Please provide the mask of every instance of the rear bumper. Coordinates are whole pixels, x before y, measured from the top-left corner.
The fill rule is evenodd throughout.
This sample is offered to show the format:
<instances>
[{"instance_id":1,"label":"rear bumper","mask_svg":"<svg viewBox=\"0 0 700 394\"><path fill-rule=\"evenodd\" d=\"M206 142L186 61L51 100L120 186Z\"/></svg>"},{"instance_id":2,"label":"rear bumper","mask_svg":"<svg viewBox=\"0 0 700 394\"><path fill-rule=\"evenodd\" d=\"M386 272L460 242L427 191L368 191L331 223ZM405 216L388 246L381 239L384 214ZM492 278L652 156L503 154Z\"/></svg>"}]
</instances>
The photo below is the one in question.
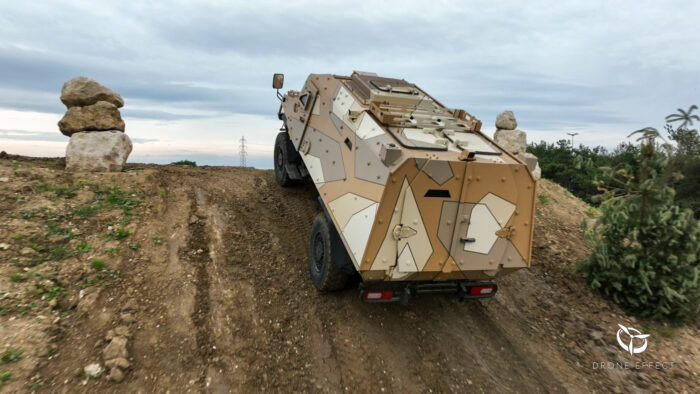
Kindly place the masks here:
<instances>
[{"instance_id":1,"label":"rear bumper","mask_svg":"<svg viewBox=\"0 0 700 394\"><path fill-rule=\"evenodd\" d=\"M498 292L498 285L494 282L460 281L446 281L442 282L428 281L423 282L419 281L408 281L404 282L396 281L387 281L385 282L367 282L361 283L359 287L361 300L365 302L375 303L400 302L404 304L408 303L412 296L424 294L453 294L460 300L468 299L487 298L492 297ZM377 293L382 291L385 295L391 292L391 298L375 299L367 299L368 293ZM493 290L486 294L481 294L478 290L482 288L489 288Z\"/></svg>"}]
</instances>

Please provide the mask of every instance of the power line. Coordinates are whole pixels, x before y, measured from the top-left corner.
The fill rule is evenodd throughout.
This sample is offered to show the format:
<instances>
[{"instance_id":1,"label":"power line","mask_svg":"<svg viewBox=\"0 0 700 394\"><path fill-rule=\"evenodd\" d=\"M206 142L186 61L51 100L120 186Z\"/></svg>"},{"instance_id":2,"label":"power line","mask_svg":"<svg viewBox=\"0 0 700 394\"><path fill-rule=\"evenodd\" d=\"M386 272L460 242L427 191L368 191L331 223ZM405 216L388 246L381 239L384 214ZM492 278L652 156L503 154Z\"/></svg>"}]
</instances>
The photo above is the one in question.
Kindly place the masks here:
<instances>
[{"instance_id":1,"label":"power line","mask_svg":"<svg viewBox=\"0 0 700 394\"><path fill-rule=\"evenodd\" d=\"M244 136L242 136L240 140L240 150L239 148L240 165L241 167L245 167L247 166L246 159L247 155L246 144L246 140Z\"/></svg>"}]
</instances>

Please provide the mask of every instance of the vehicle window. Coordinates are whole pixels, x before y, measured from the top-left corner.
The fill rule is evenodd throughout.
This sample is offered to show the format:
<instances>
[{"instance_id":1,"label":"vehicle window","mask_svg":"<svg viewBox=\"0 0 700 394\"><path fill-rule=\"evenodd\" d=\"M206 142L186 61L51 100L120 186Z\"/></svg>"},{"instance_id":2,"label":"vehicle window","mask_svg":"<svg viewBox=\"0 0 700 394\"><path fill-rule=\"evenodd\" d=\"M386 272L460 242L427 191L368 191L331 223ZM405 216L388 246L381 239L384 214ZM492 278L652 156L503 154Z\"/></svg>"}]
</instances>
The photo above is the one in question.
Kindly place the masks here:
<instances>
[{"instance_id":1,"label":"vehicle window","mask_svg":"<svg viewBox=\"0 0 700 394\"><path fill-rule=\"evenodd\" d=\"M301 95L299 99L305 109L306 107L309 95L307 94Z\"/></svg>"}]
</instances>

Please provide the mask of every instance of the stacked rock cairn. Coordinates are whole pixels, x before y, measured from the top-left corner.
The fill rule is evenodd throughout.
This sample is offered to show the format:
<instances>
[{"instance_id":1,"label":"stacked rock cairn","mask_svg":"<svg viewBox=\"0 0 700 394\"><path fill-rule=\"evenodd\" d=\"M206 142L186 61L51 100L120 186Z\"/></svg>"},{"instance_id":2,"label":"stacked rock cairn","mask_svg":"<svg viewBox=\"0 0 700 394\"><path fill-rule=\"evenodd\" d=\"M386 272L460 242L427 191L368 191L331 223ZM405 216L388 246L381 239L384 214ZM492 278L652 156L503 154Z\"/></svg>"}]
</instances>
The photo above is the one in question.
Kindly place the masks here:
<instances>
[{"instance_id":1,"label":"stacked rock cairn","mask_svg":"<svg viewBox=\"0 0 700 394\"><path fill-rule=\"evenodd\" d=\"M132 150L132 142L125 133L125 124L121 117L119 109L124 103L122 96L92 79L84 77L78 77L67 82L63 85L60 99L68 109L65 115L58 123L59 130L70 139L66 152L66 171L120 172Z\"/></svg>"},{"instance_id":2,"label":"stacked rock cairn","mask_svg":"<svg viewBox=\"0 0 700 394\"><path fill-rule=\"evenodd\" d=\"M517 121L512 111L505 111L498 115L495 124L497 129L494 135L494 141L500 146L514 155L527 164L528 168L536 180L539 180L541 176L541 170L539 166L537 157L530 153L526 152L527 141L525 132L517 129Z\"/></svg>"}]
</instances>

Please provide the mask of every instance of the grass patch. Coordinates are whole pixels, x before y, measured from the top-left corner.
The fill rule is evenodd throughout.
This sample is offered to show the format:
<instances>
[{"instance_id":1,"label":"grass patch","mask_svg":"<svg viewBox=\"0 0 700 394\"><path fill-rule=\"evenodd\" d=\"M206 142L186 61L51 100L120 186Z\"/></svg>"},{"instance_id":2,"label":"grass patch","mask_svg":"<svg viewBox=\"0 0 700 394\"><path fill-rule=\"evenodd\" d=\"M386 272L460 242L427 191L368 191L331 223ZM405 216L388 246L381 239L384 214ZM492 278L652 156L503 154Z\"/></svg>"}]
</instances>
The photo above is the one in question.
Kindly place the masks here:
<instances>
[{"instance_id":1,"label":"grass patch","mask_svg":"<svg viewBox=\"0 0 700 394\"><path fill-rule=\"evenodd\" d=\"M37 187L37 192L42 193L50 192L52 189L51 185L43 179L41 179L39 184Z\"/></svg>"},{"instance_id":2,"label":"grass patch","mask_svg":"<svg viewBox=\"0 0 700 394\"><path fill-rule=\"evenodd\" d=\"M28 247L34 250L39 253L41 253L45 252L47 248L46 247L35 242L30 242L32 243L28 244Z\"/></svg>"},{"instance_id":3,"label":"grass patch","mask_svg":"<svg viewBox=\"0 0 700 394\"><path fill-rule=\"evenodd\" d=\"M188 166L192 167L196 167L197 165L195 161L183 160L181 160L176 162L170 163L173 165Z\"/></svg>"},{"instance_id":4,"label":"grass patch","mask_svg":"<svg viewBox=\"0 0 700 394\"><path fill-rule=\"evenodd\" d=\"M114 229L110 235L110 238L114 240L122 240L126 238L131 234L131 230L121 227Z\"/></svg>"},{"instance_id":5,"label":"grass patch","mask_svg":"<svg viewBox=\"0 0 700 394\"><path fill-rule=\"evenodd\" d=\"M18 361L21 357L22 353L25 352L21 349L9 348L8 349L4 351L0 357L0 364L3 364Z\"/></svg>"},{"instance_id":6,"label":"grass patch","mask_svg":"<svg viewBox=\"0 0 700 394\"><path fill-rule=\"evenodd\" d=\"M588 206L586 210L586 215L590 218L594 218L598 216L600 216L600 211L596 208L592 206Z\"/></svg>"},{"instance_id":7,"label":"grass patch","mask_svg":"<svg viewBox=\"0 0 700 394\"><path fill-rule=\"evenodd\" d=\"M99 212L99 207L91 205L84 205L82 206L74 207L72 210L73 215L75 215L83 217L89 217L93 216Z\"/></svg>"},{"instance_id":8,"label":"grass patch","mask_svg":"<svg viewBox=\"0 0 700 394\"><path fill-rule=\"evenodd\" d=\"M10 281L13 282L18 283L23 282L27 280L27 277L24 275L20 273L15 273L10 275Z\"/></svg>"},{"instance_id":9,"label":"grass patch","mask_svg":"<svg viewBox=\"0 0 700 394\"><path fill-rule=\"evenodd\" d=\"M24 235L20 233L16 233L11 235L11 239L16 240L20 240L22 239Z\"/></svg>"},{"instance_id":10,"label":"grass patch","mask_svg":"<svg viewBox=\"0 0 700 394\"><path fill-rule=\"evenodd\" d=\"M138 243L132 243L128 245L130 249L134 250L138 250L140 248L140 244Z\"/></svg>"},{"instance_id":11,"label":"grass patch","mask_svg":"<svg viewBox=\"0 0 700 394\"><path fill-rule=\"evenodd\" d=\"M23 316L33 309L39 308L39 304L35 302L33 302L29 304L19 305L17 309L17 315L21 317Z\"/></svg>"},{"instance_id":12,"label":"grass patch","mask_svg":"<svg viewBox=\"0 0 700 394\"><path fill-rule=\"evenodd\" d=\"M54 287L44 294L44 299L50 301L55 299L58 300L65 294L65 290L63 287L57 286L55 287Z\"/></svg>"},{"instance_id":13,"label":"grass patch","mask_svg":"<svg viewBox=\"0 0 700 394\"><path fill-rule=\"evenodd\" d=\"M538 199L541 205L542 204L546 204L548 203L548 199L546 195L544 194L538 194Z\"/></svg>"},{"instance_id":14,"label":"grass patch","mask_svg":"<svg viewBox=\"0 0 700 394\"><path fill-rule=\"evenodd\" d=\"M56 197L71 198L75 196L76 195L76 191L79 189L79 185L75 185L63 186L57 186L53 188L53 191L56 196Z\"/></svg>"},{"instance_id":15,"label":"grass patch","mask_svg":"<svg viewBox=\"0 0 700 394\"><path fill-rule=\"evenodd\" d=\"M155 245L162 245L163 243L162 237L158 236L159 235L154 235L153 237L153 241Z\"/></svg>"},{"instance_id":16,"label":"grass patch","mask_svg":"<svg viewBox=\"0 0 700 394\"><path fill-rule=\"evenodd\" d=\"M121 271L115 270L111 270L104 268L100 271L94 275L94 277L87 280L83 283L77 287L82 290L89 287L102 285L109 286L110 284L109 279L118 279L122 277Z\"/></svg>"},{"instance_id":17,"label":"grass patch","mask_svg":"<svg viewBox=\"0 0 700 394\"><path fill-rule=\"evenodd\" d=\"M74 197L77 191L80 187L80 185L73 184L69 185L52 185L42 179L36 190L40 193L44 193L53 192L55 197L70 198Z\"/></svg>"},{"instance_id":18,"label":"grass patch","mask_svg":"<svg viewBox=\"0 0 700 394\"><path fill-rule=\"evenodd\" d=\"M130 218L139 212L135 209L140 206L141 202L139 199L143 195L137 193L124 191L115 186L105 188L101 188L97 185L92 184L88 184L94 193L93 202L97 202L108 208L120 208L124 217L122 221L123 224L127 224L130 222Z\"/></svg>"},{"instance_id":19,"label":"grass patch","mask_svg":"<svg viewBox=\"0 0 700 394\"><path fill-rule=\"evenodd\" d=\"M78 287L80 290L97 285L103 284L101 283L103 282L98 282L91 279L90 279L85 282L79 285Z\"/></svg>"},{"instance_id":20,"label":"grass patch","mask_svg":"<svg viewBox=\"0 0 700 394\"><path fill-rule=\"evenodd\" d=\"M92 249L91 245L86 242L87 241L82 241L77 247L77 252L81 254L85 253Z\"/></svg>"},{"instance_id":21,"label":"grass patch","mask_svg":"<svg viewBox=\"0 0 700 394\"><path fill-rule=\"evenodd\" d=\"M30 210L22 210L20 213L21 217L24 219L30 219L34 217L38 211L39 210L32 209L28 209Z\"/></svg>"},{"instance_id":22,"label":"grass patch","mask_svg":"<svg viewBox=\"0 0 700 394\"><path fill-rule=\"evenodd\" d=\"M106 266L106 264L104 260L95 258L97 259L93 259L91 263L91 267L96 270L103 270Z\"/></svg>"},{"instance_id":23,"label":"grass patch","mask_svg":"<svg viewBox=\"0 0 700 394\"><path fill-rule=\"evenodd\" d=\"M674 338L676 335L674 331L669 329L662 331L662 336L666 338Z\"/></svg>"},{"instance_id":24,"label":"grass patch","mask_svg":"<svg viewBox=\"0 0 700 394\"><path fill-rule=\"evenodd\" d=\"M8 382L17 380L11 373L9 370L5 370L1 372L0 373L0 388L4 386Z\"/></svg>"},{"instance_id":25,"label":"grass patch","mask_svg":"<svg viewBox=\"0 0 700 394\"><path fill-rule=\"evenodd\" d=\"M35 379L31 381L31 385L30 387L32 391L36 391L41 387L43 386L44 380L43 378L39 377L40 378L35 378Z\"/></svg>"},{"instance_id":26,"label":"grass patch","mask_svg":"<svg viewBox=\"0 0 700 394\"><path fill-rule=\"evenodd\" d=\"M62 260L67 254L67 249L63 246L59 246L55 248L50 250L49 255L53 260L58 261Z\"/></svg>"}]
</instances>

